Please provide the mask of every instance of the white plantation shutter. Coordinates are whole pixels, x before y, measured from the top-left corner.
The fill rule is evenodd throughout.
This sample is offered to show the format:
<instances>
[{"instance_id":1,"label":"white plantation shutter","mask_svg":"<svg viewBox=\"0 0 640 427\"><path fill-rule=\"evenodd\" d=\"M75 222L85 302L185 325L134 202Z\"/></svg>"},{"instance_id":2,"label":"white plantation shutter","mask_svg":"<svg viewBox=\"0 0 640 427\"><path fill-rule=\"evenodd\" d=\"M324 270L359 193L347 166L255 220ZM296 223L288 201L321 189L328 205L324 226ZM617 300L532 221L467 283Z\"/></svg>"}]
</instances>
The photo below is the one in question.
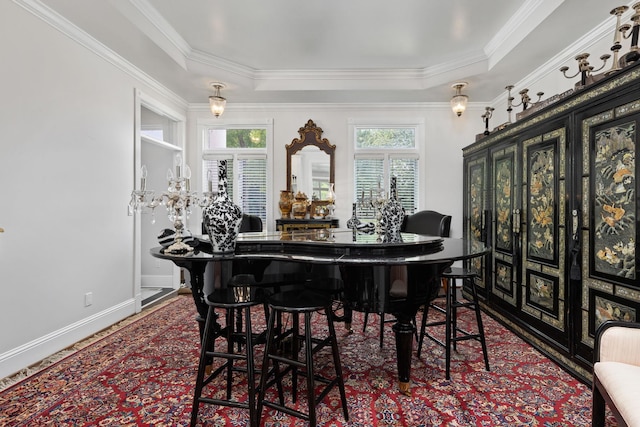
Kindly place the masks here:
<instances>
[{"instance_id":1,"label":"white plantation shutter","mask_svg":"<svg viewBox=\"0 0 640 427\"><path fill-rule=\"evenodd\" d=\"M245 159L238 159L238 188L240 200L240 205L244 213L260 217L265 224L266 222L266 185L267 165L266 158L249 158Z\"/></svg>"},{"instance_id":2,"label":"white plantation shutter","mask_svg":"<svg viewBox=\"0 0 640 427\"><path fill-rule=\"evenodd\" d=\"M390 163L390 173L392 176L396 176L397 192L397 196L407 214L411 214L414 213L416 206L416 195L418 190L417 159L403 158L391 158Z\"/></svg>"},{"instance_id":3,"label":"white plantation shutter","mask_svg":"<svg viewBox=\"0 0 640 427\"><path fill-rule=\"evenodd\" d=\"M384 190L384 158L367 158L365 159L356 159L355 164L355 175L356 198L359 202L363 197L366 199L371 197L372 191L375 192L380 185ZM374 219L374 210L369 206L359 204L357 208L358 216L364 219Z\"/></svg>"},{"instance_id":4,"label":"white plantation shutter","mask_svg":"<svg viewBox=\"0 0 640 427\"><path fill-rule=\"evenodd\" d=\"M217 193L218 177L218 161L223 159L227 160L227 190L230 197L242 209L243 213L260 217L263 223L267 223L267 195L269 191L267 164L267 147L272 135L271 124L258 125L254 124L239 124L235 125L207 126L202 128L202 159L203 163L202 176L202 188L206 190L208 185L209 170L213 179L212 190Z\"/></svg>"},{"instance_id":5,"label":"white plantation shutter","mask_svg":"<svg viewBox=\"0 0 640 427\"><path fill-rule=\"evenodd\" d=\"M397 184L397 196L408 215L414 213L418 206L419 176L419 153L416 140L417 126L354 126L354 141L355 152L354 171L354 187L356 200L369 199L377 193L378 188L382 188L384 192L384 197L389 198L390 177L395 175ZM357 215L363 219L374 219L374 212L372 208L358 204Z\"/></svg>"}]
</instances>

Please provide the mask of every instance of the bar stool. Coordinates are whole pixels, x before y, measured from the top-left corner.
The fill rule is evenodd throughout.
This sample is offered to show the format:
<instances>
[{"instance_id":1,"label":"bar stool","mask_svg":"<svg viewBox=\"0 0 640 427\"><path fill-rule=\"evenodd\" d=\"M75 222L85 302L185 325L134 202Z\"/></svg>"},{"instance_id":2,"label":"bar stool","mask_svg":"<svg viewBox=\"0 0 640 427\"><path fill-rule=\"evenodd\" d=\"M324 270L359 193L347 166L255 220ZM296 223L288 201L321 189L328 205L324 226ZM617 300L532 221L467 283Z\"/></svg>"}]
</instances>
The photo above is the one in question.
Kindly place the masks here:
<instances>
[{"instance_id":1,"label":"bar stool","mask_svg":"<svg viewBox=\"0 0 640 427\"><path fill-rule=\"evenodd\" d=\"M235 286L216 290L205 299L209 306L201 348L190 422L191 427L196 426L200 403L233 407L249 409L250 426L256 425L256 390L254 360L254 346L255 338L252 331L251 316L251 308L265 303L267 294L264 289L247 286ZM248 390L248 398L247 402L234 401L231 396L234 372L245 372L247 376ZM223 372L226 372L226 399L202 395L204 388ZM217 316L216 309L222 309L226 311L226 324L224 328L216 328L216 322ZM227 344L227 351L215 351L215 340L221 336L225 337ZM234 318L236 312L244 312L244 333L241 325L237 325ZM224 363L211 372L210 371L216 358L225 359ZM246 367L236 366L233 362L246 360ZM238 343L238 350L234 351L234 343Z\"/></svg>"},{"instance_id":2,"label":"bar stool","mask_svg":"<svg viewBox=\"0 0 640 427\"><path fill-rule=\"evenodd\" d=\"M450 379L451 345L457 351L456 342L466 340L478 340L481 344L486 370L490 371L487 350L475 280L478 274L465 268L452 267L441 274L442 278L446 280L446 287L445 291L446 305L444 309L434 304L425 305L418 342L418 357L420 357L424 336L446 348L446 379ZM457 308L464 308L474 310L476 318L478 332L473 334L457 327ZM472 301L462 302L457 299L456 279L466 280L470 282L470 288L472 297ZM445 342L443 342L426 331L426 327L440 326L445 324ZM445 321L439 321L427 322L429 307L445 314Z\"/></svg>"},{"instance_id":3,"label":"bar stool","mask_svg":"<svg viewBox=\"0 0 640 427\"><path fill-rule=\"evenodd\" d=\"M267 343L265 349L257 405L257 418L259 423L263 407L266 406L299 418L309 421L310 427L316 427L316 406L320 403L333 387L337 385L340 393L344 417L348 422L348 410L335 330L331 317L332 299L330 295L320 293L307 289L279 292L269 298L269 316L267 332ZM291 372L292 384L292 399L295 404L297 397L298 375L306 377L307 391L308 414L284 405L282 378ZM327 345L332 349L335 377L329 378L321 376L315 372L313 356ZM292 318L292 329L281 334L277 340L283 339L289 332L292 339L291 352L278 350L275 332L275 319L281 314L290 314ZM311 316L315 311L322 311L326 316L329 333L327 337L321 339L312 335ZM277 387L279 402L266 400L266 391L275 384ZM304 339L305 361L298 360L299 344ZM300 335L299 328L299 314L304 315L304 334ZM315 391L316 381L326 385L316 398ZM282 371L280 364L288 365ZM273 369L269 368L273 361Z\"/></svg>"}]
</instances>

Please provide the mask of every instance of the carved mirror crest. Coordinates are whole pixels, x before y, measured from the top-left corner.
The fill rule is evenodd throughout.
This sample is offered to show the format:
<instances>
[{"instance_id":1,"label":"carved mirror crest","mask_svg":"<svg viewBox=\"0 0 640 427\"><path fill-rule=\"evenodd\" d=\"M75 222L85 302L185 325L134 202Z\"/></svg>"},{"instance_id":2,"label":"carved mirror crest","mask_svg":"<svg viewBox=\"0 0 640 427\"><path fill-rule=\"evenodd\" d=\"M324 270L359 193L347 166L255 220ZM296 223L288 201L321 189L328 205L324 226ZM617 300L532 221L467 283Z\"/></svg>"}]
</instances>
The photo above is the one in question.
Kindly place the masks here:
<instances>
[{"instance_id":1,"label":"carved mirror crest","mask_svg":"<svg viewBox=\"0 0 640 427\"><path fill-rule=\"evenodd\" d=\"M326 199L326 192L335 181L334 159L336 146L331 144L328 139L322 137L323 130L315 124L310 118L307 123L297 131L301 137L293 139L291 143L286 145L287 161L287 191L300 191L306 194L310 199L314 197L319 200Z\"/></svg>"}]
</instances>

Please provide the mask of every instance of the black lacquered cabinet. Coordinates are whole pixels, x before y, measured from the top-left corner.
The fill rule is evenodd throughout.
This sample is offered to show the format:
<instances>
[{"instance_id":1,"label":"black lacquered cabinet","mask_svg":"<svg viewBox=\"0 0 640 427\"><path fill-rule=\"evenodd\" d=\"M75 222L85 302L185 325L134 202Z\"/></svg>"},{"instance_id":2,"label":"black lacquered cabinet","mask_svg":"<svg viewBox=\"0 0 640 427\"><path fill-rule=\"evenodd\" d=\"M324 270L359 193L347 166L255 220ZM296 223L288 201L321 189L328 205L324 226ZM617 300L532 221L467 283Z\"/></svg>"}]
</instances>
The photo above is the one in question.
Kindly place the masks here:
<instances>
[{"instance_id":1,"label":"black lacquered cabinet","mask_svg":"<svg viewBox=\"0 0 640 427\"><path fill-rule=\"evenodd\" d=\"M580 378L590 382L594 332L601 323L609 319L640 321L640 284L636 262L638 234L638 185L635 175L637 165L638 127L640 120L640 67L632 66L572 94L480 140L464 149L464 234L471 240L484 238L492 247L492 252L475 266L481 274L486 307L496 317Z\"/></svg>"}]
</instances>

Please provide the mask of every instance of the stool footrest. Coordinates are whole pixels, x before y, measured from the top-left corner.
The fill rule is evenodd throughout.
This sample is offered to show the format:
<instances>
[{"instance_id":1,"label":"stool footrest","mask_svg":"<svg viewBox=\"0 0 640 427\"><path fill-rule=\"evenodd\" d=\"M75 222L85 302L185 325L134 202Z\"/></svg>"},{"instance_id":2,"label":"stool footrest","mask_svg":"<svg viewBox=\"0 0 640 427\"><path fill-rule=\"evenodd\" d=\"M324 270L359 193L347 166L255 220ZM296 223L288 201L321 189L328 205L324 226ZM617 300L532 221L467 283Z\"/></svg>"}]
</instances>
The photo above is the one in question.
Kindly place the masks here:
<instances>
[{"instance_id":1,"label":"stool footrest","mask_svg":"<svg viewBox=\"0 0 640 427\"><path fill-rule=\"evenodd\" d=\"M434 304L429 304L429 309L433 309L441 313L446 314L446 309Z\"/></svg>"},{"instance_id":2,"label":"stool footrest","mask_svg":"<svg viewBox=\"0 0 640 427\"><path fill-rule=\"evenodd\" d=\"M249 409L249 403L230 400L210 398L208 397L198 397L198 403L203 403L223 406L239 408L245 409Z\"/></svg>"},{"instance_id":3,"label":"stool footrest","mask_svg":"<svg viewBox=\"0 0 640 427\"><path fill-rule=\"evenodd\" d=\"M437 344L441 346L446 348L446 343L439 339L425 332L424 337L428 338L433 341Z\"/></svg>"},{"instance_id":4,"label":"stool footrest","mask_svg":"<svg viewBox=\"0 0 640 427\"><path fill-rule=\"evenodd\" d=\"M475 339L473 340L480 340L481 336L478 334L468 334L470 335L455 336L457 337L451 339L452 342L455 342L469 340Z\"/></svg>"}]
</instances>

